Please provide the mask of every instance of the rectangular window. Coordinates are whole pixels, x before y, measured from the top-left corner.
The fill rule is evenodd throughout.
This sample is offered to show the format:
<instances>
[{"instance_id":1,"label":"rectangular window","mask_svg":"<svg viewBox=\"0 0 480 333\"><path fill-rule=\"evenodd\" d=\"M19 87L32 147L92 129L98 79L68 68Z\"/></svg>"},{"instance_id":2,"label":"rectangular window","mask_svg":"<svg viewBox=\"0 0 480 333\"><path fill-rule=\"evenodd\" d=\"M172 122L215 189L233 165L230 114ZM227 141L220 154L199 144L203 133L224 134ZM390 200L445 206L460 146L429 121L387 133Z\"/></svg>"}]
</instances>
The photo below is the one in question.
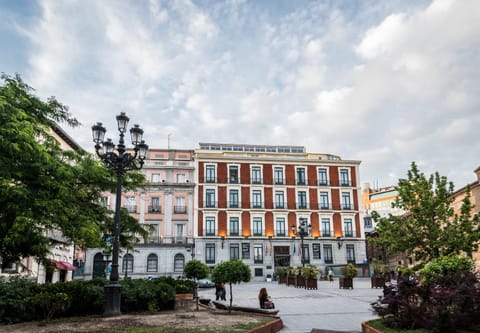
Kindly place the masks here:
<instances>
[{"instance_id":1,"label":"rectangular window","mask_svg":"<svg viewBox=\"0 0 480 333\"><path fill-rule=\"evenodd\" d=\"M234 165L236 166L229 166L229 183L237 184L239 183L239 179L238 166Z\"/></svg>"},{"instance_id":2,"label":"rectangular window","mask_svg":"<svg viewBox=\"0 0 480 333\"><path fill-rule=\"evenodd\" d=\"M128 196L130 197L126 197L125 203L125 207L129 213L136 213L136 197L132 196Z\"/></svg>"},{"instance_id":3,"label":"rectangular window","mask_svg":"<svg viewBox=\"0 0 480 333\"><path fill-rule=\"evenodd\" d=\"M278 217L277 219L276 217L276 236L286 236L285 225L285 218L282 218Z\"/></svg>"},{"instance_id":4,"label":"rectangular window","mask_svg":"<svg viewBox=\"0 0 480 333\"><path fill-rule=\"evenodd\" d=\"M213 208L216 207L215 194L215 190L213 189L206 189L206 203L205 207L209 208Z\"/></svg>"},{"instance_id":5,"label":"rectangular window","mask_svg":"<svg viewBox=\"0 0 480 333\"><path fill-rule=\"evenodd\" d=\"M282 191L275 191L275 208L280 209L286 208L285 207L284 192Z\"/></svg>"},{"instance_id":6,"label":"rectangular window","mask_svg":"<svg viewBox=\"0 0 480 333\"><path fill-rule=\"evenodd\" d=\"M325 210L326 210L330 209L329 194L330 193L326 191L322 191L321 193L320 191L320 209Z\"/></svg>"},{"instance_id":7,"label":"rectangular window","mask_svg":"<svg viewBox=\"0 0 480 333\"><path fill-rule=\"evenodd\" d=\"M149 228L148 233L148 237L147 242L150 243L159 243L158 225L159 224L148 224Z\"/></svg>"},{"instance_id":8,"label":"rectangular window","mask_svg":"<svg viewBox=\"0 0 480 333\"><path fill-rule=\"evenodd\" d=\"M351 182L350 184L348 169L340 169L340 185L343 186L351 186Z\"/></svg>"},{"instance_id":9,"label":"rectangular window","mask_svg":"<svg viewBox=\"0 0 480 333\"><path fill-rule=\"evenodd\" d=\"M321 248L320 244L312 244L313 254L313 259L321 259Z\"/></svg>"},{"instance_id":10,"label":"rectangular window","mask_svg":"<svg viewBox=\"0 0 480 333\"><path fill-rule=\"evenodd\" d=\"M353 224L352 219L348 218L345 218L344 221L344 237L353 237Z\"/></svg>"},{"instance_id":11,"label":"rectangular window","mask_svg":"<svg viewBox=\"0 0 480 333\"><path fill-rule=\"evenodd\" d=\"M261 190L253 190L252 193L252 208L262 208L262 194Z\"/></svg>"},{"instance_id":12,"label":"rectangular window","mask_svg":"<svg viewBox=\"0 0 480 333\"><path fill-rule=\"evenodd\" d=\"M259 264L263 263L263 246L261 245L254 245L254 264Z\"/></svg>"},{"instance_id":13,"label":"rectangular window","mask_svg":"<svg viewBox=\"0 0 480 333\"><path fill-rule=\"evenodd\" d=\"M147 259L147 272L157 272L158 270L158 260L156 255L149 255Z\"/></svg>"},{"instance_id":14,"label":"rectangular window","mask_svg":"<svg viewBox=\"0 0 480 333\"><path fill-rule=\"evenodd\" d=\"M254 217L252 221L253 232L253 236L262 236L263 234L262 222L262 218L258 217Z\"/></svg>"},{"instance_id":15,"label":"rectangular window","mask_svg":"<svg viewBox=\"0 0 480 333\"><path fill-rule=\"evenodd\" d=\"M156 173L152 174L151 175L151 182L154 183L160 183L161 181L161 179L160 174Z\"/></svg>"},{"instance_id":16,"label":"rectangular window","mask_svg":"<svg viewBox=\"0 0 480 333\"><path fill-rule=\"evenodd\" d=\"M161 212L160 205L160 198L158 197L152 197L150 203L149 207L148 208L148 212L151 213L159 213Z\"/></svg>"},{"instance_id":17,"label":"rectangular window","mask_svg":"<svg viewBox=\"0 0 480 333\"><path fill-rule=\"evenodd\" d=\"M174 213L179 214L185 214L186 212L185 198L183 197L176 197L175 200Z\"/></svg>"},{"instance_id":18,"label":"rectangular window","mask_svg":"<svg viewBox=\"0 0 480 333\"><path fill-rule=\"evenodd\" d=\"M215 244L207 243L205 247L205 262L208 264L214 264L215 262Z\"/></svg>"},{"instance_id":19,"label":"rectangular window","mask_svg":"<svg viewBox=\"0 0 480 333\"><path fill-rule=\"evenodd\" d=\"M216 181L216 174L215 165L207 165L206 168L206 173L205 182L210 183L215 183Z\"/></svg>"},{"instance_id":20,"label":"rectangular window","mask_svg":"<svg viewBox=\"0 0 480 333\"><path fill-rule=\"evenodd\" d=\"M257 277L263 277L263 268L255 268L254 271L254 276Z\"/></svg>"},{"instance_id":21,"label":"rectangular window","mask_svg":"<svg viewBox=\"0 0 480 333\"><path fill-rule=\"evenodd\" d=\"M326 218L322 218L321 221L321 225L322 237L331 237L330 219Z\"/></svg>"},{"instance_id":22,"label":"rectangular window","mask_svg":"<svg viewBox=\"0 0 480 333\"><path fill-rule=\"evenodd\" d=\"M239 218L237 217L230 217L229 222L229 228L230 236L239 236Z\"/></svg>"},{"instance_id":23,"label":"rectangular window","mask_svg":"<svg viewBox=\"0 0 480 333\"><path fill-rule=\"evenodd\" d=\"M239 208L239 191L236 189L230 189L229 192L229 208Z\"/></svg>"},{"instance_id":24,"label":"rectangular window","mask_svg":"<svg viewBox=\"0 0 480 333\"><path fill-rule=\"evenodd\" d=\"M328 185L328 178L327 169L325 168L319 168L318 171L318 185L323 186L324 186Z\"/></svg>"},{"instance_id":25,"label":"rectangular window","mask_svg":"<svg viewBox=\"0 0 480 333\"><path fill-rule=\"evenodd\" d=\"M306 185L305 170L305 168L297 168L297 185Z\"/></svg>"},{"instance_id":26,"label":"rectangular window","mask_svg":"<svg viewBox=\"0 0 480 333\"><path fill-rule=\"evenodd\" d=\"M230 244L230 259L233 260L238 259L240 258L239 251L239 244Z\"/></svg>"},{"instance_id":27,"label":"rectangular window","mask_svg":"<svg viewBox=\"0 0 480 333\"><path fill-rule=\"evenodd\" d=\"M297 194L297 208L300 209L307 209L307 196L306 191L298 191Z\"/></svg>"},{"instance_id":28,"label":"rectangular window","mask_svg":"<svg viewBox=\"0 0 480 333\"><path fill-rule=\"evenodd\" d=\"M301 260L302 259L304 264L308 264L310 263L310 259L309 246L305 244L304 243L303 249L302 256Z\"/></svg>"},{"instance_id":29,"label":"rectangular window","mask_svg":"<svg viewBox=\"0 0 480 333\"><path fill-rule=\"evenodd\" d=\"M284 181L283 168L279 167L275 167L274 170L274 182L279 185L284 184Z\"/></svg>"},{"instance_id":30,"label":"rectangular window","mask_svg":"<svg viewBox=\"0 0 480 333\"><path fill-rule=\"evenodd\" d=\"M261 167L259 166L253 166L251 169L252 174L251 175L251 183L254 184L260 184L262 183L261 176Z\"/></svg>"},{"instance_id":31,"label":"rectangular window","mask_svg":"<svg viewBox=\"0 0 480 333\"><path fill-rule=\"evenodd\" d=\"M354 245L350 244L349 244L347 245L346 246L346 251L347 259L347 263L355 263L355 252Z\"/></svg>"},{"instance_id":32,"label":"rectangular window","mask_svg":"<svg viewBox=\"0 0 480 333\"><path fill-rule=\"evenodd\" d=\"M325 264L332 264L333 262L333 256L332 249L332 245L324 245L323 248L324 254L324 258Z\"/></svg>"},{"instance_id":33,"label":"rectangular window","mask_svg":"<svg viewBox=\"0 0 480 333\"><path fill-rule=\"evenodd\" d=\"M342 209L345 210L352 210L352 207L350 197L350 193L348 192L342 192Z\"/></svg>"},{"instance_id":34,"label":"rectangular window","mask_svg":"<svg viewBox=\"0 0 480 333\"><path fill-rule=\"evenodd\" d=\"M185 174L177 174L176 177L177 183L185 183L186 181Z\"/></svg>"},{"instance_id":35,"label":"rectangular window","mask_svg":"<svg viewBox=\"0 0 480 333\"><path fill-rule=\"evenodd\" d=\"M250 259L250 244L248 243L242 243L242 259Z\"/></svg>"},{"instance_id":36,"label":"rectangular window","mask_svg":"<svg viewBox=\"0 0 480 333\"><path fill-rule=\"evenodd\" d=\"M216 234L216 228L215 221L215 217L206 217L205 222L205 235L208 236L215 236Z\"/></svg>"}]
</instances>

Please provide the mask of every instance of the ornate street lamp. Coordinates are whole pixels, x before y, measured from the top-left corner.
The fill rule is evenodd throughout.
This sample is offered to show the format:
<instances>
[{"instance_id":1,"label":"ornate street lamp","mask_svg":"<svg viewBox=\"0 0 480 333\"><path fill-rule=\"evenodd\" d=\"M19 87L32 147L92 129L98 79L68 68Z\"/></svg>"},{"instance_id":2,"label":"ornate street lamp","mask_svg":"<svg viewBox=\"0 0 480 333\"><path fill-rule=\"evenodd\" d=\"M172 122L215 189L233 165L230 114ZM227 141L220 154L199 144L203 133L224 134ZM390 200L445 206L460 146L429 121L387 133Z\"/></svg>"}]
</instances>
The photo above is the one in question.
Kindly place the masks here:
<instances>
[{"instance_id":1,"label":"ornate street lamp","mask_svg":"<svg viewBox=\"0 0 480 333\"><path fill-rule=\"evenodd\" d=\"M100 122L92 127L93 140L95 144L96 153L107 167L115 171L117 177L115 213L113 231L112 265L109 284L105 286L105 306L104 315L109 316L120 315L121 289L119 282L118 264L119 250L121 196L123 175L130 170L138 170L142 168L148 149L148 145L142 140L143 130L137 125L130 129L131 139L133 146L133 154L126 151L124 140L124 135L127 129L129 119L123 112L116 117L120 138L115 150L115 145L110 138L104 141L106 130Z\"/></svg>"},{"instance_id":2,"label":"ornate street lamp","mask_svg":"<svg viewBox=\"0 0 480 333\"><path fill-rule=\"evenodd\" d=\"M301 246L302 256L301 260L302 266L303 268L305 265L304 242L304 237L309 236L311 232L311 224L307 224L306 220L301 220L301 221L298 228L294 225L293 224L291 228L293 234L296 235L300 236L301 240Z\"/></svg>"}]
</instances>

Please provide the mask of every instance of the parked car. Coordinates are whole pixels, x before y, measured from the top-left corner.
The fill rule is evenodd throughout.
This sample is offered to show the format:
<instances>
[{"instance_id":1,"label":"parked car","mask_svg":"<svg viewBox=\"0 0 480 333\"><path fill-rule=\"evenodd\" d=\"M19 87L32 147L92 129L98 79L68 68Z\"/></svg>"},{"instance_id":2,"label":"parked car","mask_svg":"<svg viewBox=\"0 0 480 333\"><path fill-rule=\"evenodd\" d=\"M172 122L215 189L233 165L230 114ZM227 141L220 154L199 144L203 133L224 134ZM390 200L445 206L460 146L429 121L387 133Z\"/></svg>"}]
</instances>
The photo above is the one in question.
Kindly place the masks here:
<instances>
[{"instance_id":1,"label":"parked car","mask_svg":"<svg viewBox=\"0 0 480 333\"><path fill-rule=\"evenodd\" d=\"M215 283L210 280L211 279L206 278L205 279L201 279L197 281L197 284L199 288L210 288L215 286Z\"/></svg>"}]
</instances>

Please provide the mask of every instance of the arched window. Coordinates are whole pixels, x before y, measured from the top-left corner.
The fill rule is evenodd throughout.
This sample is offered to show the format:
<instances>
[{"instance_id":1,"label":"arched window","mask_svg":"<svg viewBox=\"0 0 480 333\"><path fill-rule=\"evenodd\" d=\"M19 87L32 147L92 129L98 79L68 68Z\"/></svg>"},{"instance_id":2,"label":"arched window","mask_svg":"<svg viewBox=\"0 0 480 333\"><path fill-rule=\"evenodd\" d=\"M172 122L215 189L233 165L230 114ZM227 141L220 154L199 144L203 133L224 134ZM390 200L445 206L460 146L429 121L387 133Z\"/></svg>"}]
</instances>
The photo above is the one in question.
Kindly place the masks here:
<instances>
[{"instance_id":1,"label":"arched window","mask_svg":"<svg viewBox=\"0 0 480 333\"><path fill-rule=\"evenodd\" d=\"M94 258L93 259L93 271L92 278L94 279L98 277L106 277L106 271L107 263L108 262L104 261L104 257L103 254L99 252L100 253L95 254Z\"/></svg>"},{"instance_id":2,"label":"arched window","mask_svg":"<svg viewBox=\"0 0 480 333\"><path fill-rule=\"evenodd\" d=\"M185 261L184 255L182 254L176 254L174 258L174 272L183 272Z\"/></svg>"},{"instance_id":3,"label":"arched window","mask_svg":"<svg viewBox=\"0 0 480 333\"><path fill-rule=\"evenodd\" d=\"M127 254L123 257L122 272L128 271L129 273L133 272L134 258L132 254Z\"/></svg>"},{"instance_id":4,"label":"arched window","mask_svg":"<svg viewBox=\"0 0 480 333\"><path fill-rule=\"evenodd\" d=\"M158 270L158 258L156 254L149 254L147 258L147 272L157 272Z\"/></svg>"}]
</instances>

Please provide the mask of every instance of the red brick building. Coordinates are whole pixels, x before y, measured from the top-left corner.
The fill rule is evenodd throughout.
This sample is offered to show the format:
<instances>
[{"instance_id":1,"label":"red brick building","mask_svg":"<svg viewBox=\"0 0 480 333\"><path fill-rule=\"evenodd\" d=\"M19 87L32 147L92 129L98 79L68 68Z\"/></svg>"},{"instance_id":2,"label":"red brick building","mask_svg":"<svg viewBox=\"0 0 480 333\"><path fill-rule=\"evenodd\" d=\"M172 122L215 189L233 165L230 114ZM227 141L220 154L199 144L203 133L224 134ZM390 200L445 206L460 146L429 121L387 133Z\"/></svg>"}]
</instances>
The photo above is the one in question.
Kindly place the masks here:
<instances>
[{"instance_id":1,"label":"red brick building","mask_svg":"<svg viewBox=\"0 0 480 333\"><path fill-rule=\"evenodd\" d=\"M350 262L363 266L365 257L365 244L363 226L360 222L359 185L358 172L360 161L343 160L337 155L307 153L304 147L200 143L200 148L195 151L196 179L195 201L197 208L194 222L196 241L195 256L210 266L229 259L241 259L250 266L255 277L264 278L282 266L300 266L302 262L314 264L324 270L330 266L337 272L340 267ZM302 242L298 232L302 225L309 226L308 231Z\"/></svg>"}]
</instances>

